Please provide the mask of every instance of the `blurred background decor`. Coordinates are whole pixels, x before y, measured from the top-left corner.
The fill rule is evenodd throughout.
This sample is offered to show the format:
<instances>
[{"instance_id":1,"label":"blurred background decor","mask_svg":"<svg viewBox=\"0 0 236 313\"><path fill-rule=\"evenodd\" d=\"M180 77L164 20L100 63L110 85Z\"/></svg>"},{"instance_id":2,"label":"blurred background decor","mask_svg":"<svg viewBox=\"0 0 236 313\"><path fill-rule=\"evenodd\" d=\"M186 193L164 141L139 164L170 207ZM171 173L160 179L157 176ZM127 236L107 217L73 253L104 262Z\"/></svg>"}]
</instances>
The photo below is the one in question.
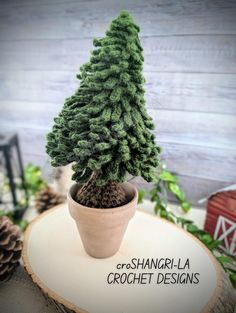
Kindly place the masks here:
<instances>
[{"instance_id":1,"label":"blurred background decor","mask_svg":"<svg viewBox=\"0 0 236 313\"><path fill-rule=\"evenodd\" d=\"M207 212L205 224L204 229L217 239L221 241L221 249L226 253L232 256L236 259L236 185L233 186L217 192L209 197L207 204Z\"/></svg>"},{"instance_id":2,"label":"blurred background decor","mask_svg":"<svg viewBox=\"0 0 236 313\"><path fill-rule=\"evenodd\" d=\"M15 225L11 221L8 217L4 216L0 216L0 283L6 281L10 279L14 271L18 265L21 257L22 243L20 239L20 229Z\"/></svg>"},{"instance_id":3,"label":"blurred background decor","mask_svg":"<svg viewBox=\"0 0 236 313\"><path fill-rule=\"evenodd\" d=\"M11 133L5 133L7 134L0 133L0 172L2 173L1 178L1 183L0 206L5 206L6 210L8 211L12 209L17 210L17 216L21 217L28 205L28 194L25 179L20 149L19 142L17 134ZM23 197L24 201L22 201L22 196L19 192L19 188L21 192L23 190L24 195Z\"/></svg>"},{"instance_id":4,"label":"blurred background decor","mask_svg":"<svg viewBox=\"0 0 236 313\"><path fill-rule=\"evenodd\" d=\"M48 186L47 186L37 193L35 200L35 206L38 212L38 213L42 213L47 210L59 204L63 203L65 199L64 199L62 195L54 191L52 187Z\"/></svg>"}]
</instances>

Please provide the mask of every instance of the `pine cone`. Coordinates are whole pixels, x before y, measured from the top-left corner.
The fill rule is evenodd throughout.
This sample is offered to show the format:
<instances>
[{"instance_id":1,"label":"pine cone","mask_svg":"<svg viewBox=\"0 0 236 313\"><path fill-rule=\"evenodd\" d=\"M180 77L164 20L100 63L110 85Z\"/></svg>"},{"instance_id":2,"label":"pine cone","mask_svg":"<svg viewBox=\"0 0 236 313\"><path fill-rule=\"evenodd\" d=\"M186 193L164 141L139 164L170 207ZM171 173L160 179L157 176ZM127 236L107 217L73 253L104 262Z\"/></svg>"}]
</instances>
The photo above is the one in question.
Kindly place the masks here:
<instances>
[{"instance_id":1,"label":"pine cone","mask_svg":"<svg viewBox=\"0 0 236 313\"><path fill-rule=\"evenodd\" d=\"M35 200L35 205L38 212L41 213L63 202L63 197L52 189L51 187L47 186L37 193Z\"/></svg>"},{"instance_id":2,"label":"pine cone","mask_svg":"<svg viewBox=\"0 0 236 313\"><path fill-rule=\"evenodd\" d=\"M0 282L6 281L10 278L13 273L15 269L19 264L20 256L21 258L22 243L20 239L20 231L18 227L12 223L10 219L5 216L1 216L0 219Z\"/></svg>"}]
</instances>

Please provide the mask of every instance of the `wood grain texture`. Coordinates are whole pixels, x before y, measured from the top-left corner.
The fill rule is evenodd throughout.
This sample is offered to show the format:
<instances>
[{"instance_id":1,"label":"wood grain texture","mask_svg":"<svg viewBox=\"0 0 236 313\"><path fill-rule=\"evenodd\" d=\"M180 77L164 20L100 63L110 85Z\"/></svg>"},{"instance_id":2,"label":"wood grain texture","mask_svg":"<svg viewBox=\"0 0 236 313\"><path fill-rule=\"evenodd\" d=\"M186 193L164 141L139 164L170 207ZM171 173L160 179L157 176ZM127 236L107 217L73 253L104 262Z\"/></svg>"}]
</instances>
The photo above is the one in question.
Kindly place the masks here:
<instances>
[{"instance_id":1,"label":"wood grain texture","mask_svg":"<svg viewBox=\"0 0 236 313\"><path fill-rule=\"evenodd\" d=\"M139 0L131 0L111 1L103 0L101 1L68 2L55 4L53 3L39 5L15 6L2 7L1 12L1 20L0 24L2 37L10 39L32 39L71 38L101 36L105 31L113 16L116 16L121 9L126 9L130 11L138 22L142 30L142 35L147 36L155 35L192 34L236 34L235 14L236 10L234 1L209 1L203 2L199 0L195 2L189 1L184 2L174 1L169 2L152 0L145 1Z\"/></svg>"},{"instance_id":2,"label":"wood grain texture","mask_svg":"<svg viewBox=\"0 0 236 313\"><path fill-rule=\"evenodd\" d=\"M191 205L193 205L197 207L206 208L206 202L202 203L198 202L202 199L205 199L209 195L214 192L229 185L229 182L210 180L206 179L179 175L177 174L178 179L180 185L184 191L186 196ZM146 196L148 193L153 187L153 183L147 183L142 179L138 177L131 181L138 189L142 189L146 191ZM171 201L176 202L176 199L172 195L168 195L168 197Z\"/></svg>"},{"instance_id":3,"label":"wood grain texture","mask_svg":"<svg viewBox=\"0 0 236 313\"><path fill-rule=\"evenodd\" d=\"M50 245L56 248L52 250L56 252L57 242L53 242L53 239L57 238L61 235L54 236L50 242L48 242L47 231L45 233L45 228L52 230L54 234L62 229L62 233L66 235L66 240L61 242L59 249L69 251L69 255L74 255L73 249L67 244L76 241L71 232L63 232L63 227L68 226L66 215L68 212L66 205L61 205L42 214L30 224L26 231L24 239L23 250L22 254L24 263L28 272L32 279L44 292L55 300L58 301L74 312L85 313L84 309L79 309L82 300L88 298L81 291L81 299L75 295L76 300L73 301L73 294L69 298L71 302L68 301L68 293L65 293L63 289L57 289L54 285L56 273L53 278L51 273L55 273L61 265L60 263L55 269L55 262L51 253L46 266L52 267L52 271L45 276L45 268L37 265L38 256L34 257L35 253L31 247L35 246L34 241L37 242L38 251L45 255ZM177 237L179 241L193 240L188 243L189 250L193 251L192 242L207 253L207 258L210 258L211 266L215 268L216 282L212 295L211 293L208 301L202 301L206 305L198 311L202 313L230 313L234 311L235 305L235 294L227 277L214 257L208 249L199 241L193 236L176 226L165 220L161 220L162 226L158 217L152 217L148 213L140 212L136 212L135 219L128 227L132 227L132 234L136 231L136 235L131 237L128 232L120 249L124 251L120 254L123 259L131 254L130 259L132 256L132 249L135 249L135 244L131 243L133 238L140 243L139 253L142 253L141 249L146 239L140 232L140 223L143 219L142 229L146 227L144 234L148 234L150 238L160 238L159 234L154 233L158 229L169 228L165 233L175 232L175 234L171 234L170 239L163 239L169 242ZM68 270L69 277L83 277L77 280L77 282L84 281L83 276L80 271L84 266L83 261L84 257L83 253L78 252L78 257L80 265L79 271L73 270L73 276ZM98 270L98 262L92 265L93 259L88 263L86 259L86 268L90 267L94 269L96 267L96 273L93 273L93 278L98 272L101 273L106 269L110 267L109 260L103 267L101 263ZM90 311L103 311L107 308L101 310L100 299L95 305L95 310L91 305L88 309L89 302L83 301L83 308ZM194 305L192 300L191 305L185 310L186 300L183 308L179 309L178 300L181 295L180 293L172 303L176 303L175 308L176 312L187 311ZM212 272L207 272L211 270L203 268L204 274L208 273L207 279L211 282L212 278ZM155 308L157 304L153 303L151 307L146 305L142 307L142 311L149 310ZM202 251L198 250L194 255L203 258ZM208 288L212 288L212 285L205 281L202 285ZM201 293L195 288L195 295L198 300L198 292L201 298ZM130 310L126 305L126 311L137 311L137 307ZM155 224L159 223L159 225L152 225L153 221L149 218L156 218ZM145 246L145 253L150 250L150 245ZM142 291L142 302L145 303L145 295ZM129 242L128 247L129 252L125 252L126 247L126 242ZM75 283L75 289L80 290L80 285ZM120 293L116 290L115 298L120 297ZM113 295L109 294L109 300L113 299ZM205 257L204 264L209 262ZM79 241L77 249L81 249ZM86 284L82 284L82 288L86 288ZM153 293L151 288L147 294ZM160 249L162 249L162 243L159 243ZM120 258L118 253L114 258ZM173 312L173 308L169 308L169 311ZM155 242L151 247L156 247ZM136 227L136 219L139 220ZM65 284L67 284L66 278L64 278ZM122 295L121 299L127 299ZM188 240L182 236L189 237ZM161 296L164 300L165 294ZM49 214L53 214L52 219ZM71 261L72 267L72 270L74 265ZM189 298L191 298L191 293L189 293ZM161 303L160 299L156 302ZM151 254L156 253L153 250ZM103 282L99 283L101 287ZM147 302L150 304L150 298ZM120 261L115 260L118 264ZM201 263L199 260L196 264ZM88 275L87 282L90 278ZM182 246L186 246L185 242ZM101 279L101 275L97 279ZM66 214L63 213L65 209ZM35 226L37 223L37 230ZM153 232L152 235L148 233ZM156 293L159 294L158 289ZM125 293L129 292L128 289ZM68 267L64 265L64 268ZM71 224L71 229L73 229ZM69 234L69 239L67 238Z\"/></svg>"},{"instance_id":4,"label":"wood grain texture","mask_svg":"<svg viewBox=\"0 0 236 313\"><path fill-rule=\"evenodd\" d=\"M194 203L208 193L232 183L236 181L236 102L236 24L235 20L236 8L236 1L211 0L203 1L128 0L124 1L92 0L88 1L80 0L10 0L0 2L0 130L15 131L20 134L24 162L32 161L48 168L47 157L44 152L45 136L52 124L53 118L60 110L66 97L70 96L78 86L75 76L82 64L88 60L92 45L92 38L103 36L108 25L121 9L128 9L141 27L141 39L145 54L146 99L148 111L155 121L157 142L164 148L162 158L169 168L177 173L189 199ZM151 185L142 185L149 189Z\"/></svg>"},{"instance_id":5,"label":"wood grain texture","mask_svg":"<svg viewBox=\"0 0 236 313\"><path fill-rule=\"evenodd\" d=\"M144 70L150 72L189 72L212 73L236 73L236 43L236 35L213 36L195 35L183 36L154 36L140 38L144 49L145 63ZM0 70L49 70L76 71L80 65L87 61L89 54L93 47L91 38L79 38L77 39L50 39L34 40L32 45L32 40L22 40L20 43L15 40L2 41L0 53Z\"/></svg>"},{"instance_id":6,"label":"wood grain texture","mask_svg":"<svg viewBox=\"0 0 236 313\"><path fill-rule=\"evenodd\" d=\"M232 74L223 75L222 74L179 73L171 73L145 72L146 88L147 108L204 112L227 113L236 113L235 99L236 95L236 75ZM11 70L0 71L0 100L3 104L6 101L46 102L51 103L56 103L61 106L65 98L74 93L79 84L78 80L75 77L79 69L73 71L31 70L21 70L17 71Z\"/></svg>"},{"instance_id":7,"label":"wood grain texture","mask_svg":"<svg viewBox=\"0 0 236 313\"><path fill-rule=\"evenodd\" d=\"M236 181L236 172L231 170L236 167L236 160L235 156L236 152L235 149L223 149L199 146L194 143L190 144L167 142L161 139L157 142L163 148L162 158L164 163L166 163L169 169L184 176L193 177L201 179L212 180L220 182L224 181L230 184ZM22 126L17 129L17 131L21 140L21 147L25 154L40 156L42 164L46 162L48 158L46 155L45 150L46 134L50 131L42 127L34 128L29 128L28 125ZM5 127L2 123L2 128L6 131L10 131L10 127ZM215 169L214 171L210 169Z\"/></svg>"},{"instance_id":8,"label":"wood grain texture","mask_svg":"<svg viewBox=\"0 0 236 313\"><path fill-rule=\"evenodd\" d=\"M148 109L148 112L152 117L156 125L155 133L157 138L157 142L161 141L174 143L191 144L202 146L204 150L209 147L221 149L232 150L236 150L236 139L235 134L236 130L235 115L225 115L195 112ZM56 106L55 104L45 103L40 104L38 103L26 103L25 108L19 107L15 109L8 102L6 107L2 101L0 121L2 128L7 127L12 127L13 124L16 129L26 127L31 130L36 129L34 130L40 129L44 131L49 131L53 123L53 118L59 111L61 106ZM34 110L34 106L41 109L37 109L37 114ZM25 121L27 121L27 125L25 125Z\"/></svg>"}]
</instances>

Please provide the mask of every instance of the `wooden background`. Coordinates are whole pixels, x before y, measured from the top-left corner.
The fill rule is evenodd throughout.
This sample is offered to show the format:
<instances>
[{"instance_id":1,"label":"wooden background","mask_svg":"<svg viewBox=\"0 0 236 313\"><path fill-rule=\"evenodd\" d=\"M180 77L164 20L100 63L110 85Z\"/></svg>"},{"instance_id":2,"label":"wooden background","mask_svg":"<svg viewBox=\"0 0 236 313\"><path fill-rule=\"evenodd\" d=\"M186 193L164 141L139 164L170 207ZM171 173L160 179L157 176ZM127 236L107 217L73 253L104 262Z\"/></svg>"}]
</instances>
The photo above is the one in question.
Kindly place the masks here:
<instances>
[{"instance_id":1,"label":"wooden background","mask_svg":"<svg viewBox=\"0 0 236 313\"><path fill-rule=\"evenodd\" d=\"M113 18L117 16L122 8L130 11L141 28L141 39L145 52L146 97L148 110L155 121L157 140L163 148L163 157L170 170L177 172L186 194L193 203L213 191L236 181L236 5L236 1L215 0L207 1L147 0L93 0L89 1L81 0L1 0L0 5L0 128L4 131L15 131L19 133L25 163L30 161L48 167L47 158L44 151L45 135L50 128L53 118L63 105L64 98L72 94L79 83L75 77L81 64L88 60L89 52L92 48L92 37L102 36Z\"/></svg>"}]
</instances>

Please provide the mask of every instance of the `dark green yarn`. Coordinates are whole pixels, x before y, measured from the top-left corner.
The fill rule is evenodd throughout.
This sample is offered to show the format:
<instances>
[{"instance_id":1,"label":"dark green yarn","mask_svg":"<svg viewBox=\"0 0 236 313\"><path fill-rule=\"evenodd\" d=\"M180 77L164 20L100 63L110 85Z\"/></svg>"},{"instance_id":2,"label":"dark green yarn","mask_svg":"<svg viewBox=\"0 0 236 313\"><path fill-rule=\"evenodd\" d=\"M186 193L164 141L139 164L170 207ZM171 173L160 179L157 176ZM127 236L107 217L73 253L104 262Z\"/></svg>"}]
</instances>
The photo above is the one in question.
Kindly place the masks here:
<instances>
[{"instance_id":1,"label":"dark green yarn","mask_svg":"<svg viewBox=\"0 0 236 313\"><path fill-rule=\"evenodd\" d=\"M118 17L111 24L110 28L106 33L106 37L101 39L94 39L95 50L91 54L90 61L81 66L79 75L80 85L75 94L65 100L63 108L58 117L54 119L54 125L47 137L46 150L50 157L52 166L62 166L73 162L73 179L82 184L88 181L93 171L98 173L97 184L102 185L110 181L124 181L127 172L135 176L141 176L147 181L152 181L154 177L153 169L158 165L160 149L155 143L155 136L150 132L154 127L152 120L146 112L144 96L143 58L142 49L138 35L139 29L128 12L122 11Z\"/></svg>"}]
</instances>

